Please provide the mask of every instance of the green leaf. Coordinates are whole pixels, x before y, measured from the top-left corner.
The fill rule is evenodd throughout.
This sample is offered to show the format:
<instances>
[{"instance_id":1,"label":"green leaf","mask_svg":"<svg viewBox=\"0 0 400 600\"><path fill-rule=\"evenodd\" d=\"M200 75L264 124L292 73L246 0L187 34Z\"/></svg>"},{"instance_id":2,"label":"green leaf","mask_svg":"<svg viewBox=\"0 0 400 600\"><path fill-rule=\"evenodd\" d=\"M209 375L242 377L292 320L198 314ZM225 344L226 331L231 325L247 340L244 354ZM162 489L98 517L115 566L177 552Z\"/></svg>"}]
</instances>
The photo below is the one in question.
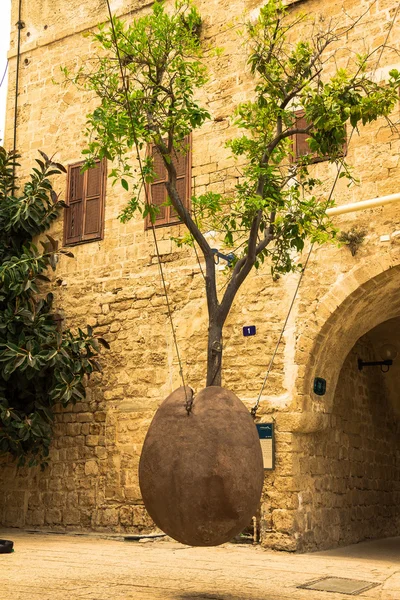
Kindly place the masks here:
<instances>
[{"instance_id":1,"label":"green leaf","mask_svg":"<svg viewBox=\"0 0 400 600\"><path fill-rule=\"evenodd\" d=\"M110 345L104 338L100 337L96 337L96 340L103 346L107 349L110 349Z\"/></svg>"},{"instance_id":2,"label":"green leaf","mask_svg":"<svg viewBox=\"0 0 400 600\"><path fill-rule=\"evenodd\" d=\"M68 257L73 258L75 257L73 253L71 251L63 249L62 250L61 248L60 253Z\"/></svg>"}]
</instances>

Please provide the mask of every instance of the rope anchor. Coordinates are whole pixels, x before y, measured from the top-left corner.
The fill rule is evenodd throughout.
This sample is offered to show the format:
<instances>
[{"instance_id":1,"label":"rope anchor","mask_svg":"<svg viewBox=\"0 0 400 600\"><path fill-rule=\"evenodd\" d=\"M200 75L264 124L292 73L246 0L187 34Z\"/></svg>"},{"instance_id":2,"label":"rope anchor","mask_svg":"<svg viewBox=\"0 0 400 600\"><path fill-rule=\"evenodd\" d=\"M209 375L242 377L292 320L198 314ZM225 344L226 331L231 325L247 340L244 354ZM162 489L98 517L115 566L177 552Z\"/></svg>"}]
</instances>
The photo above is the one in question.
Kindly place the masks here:
<instances>
[{"instance_id":1,"label":"rope anchor","mask_svg":"<svg viewBox=\"0 0 400 600\"><path fill-rule=\"evenodd\" d=\"M186 394L186 390L185 389L186 399L185 408L188 416L190 416L191 411L192 411L194 399L194 391L190 386L189 388L189 395Z\"/></svg>"}]
</instances>

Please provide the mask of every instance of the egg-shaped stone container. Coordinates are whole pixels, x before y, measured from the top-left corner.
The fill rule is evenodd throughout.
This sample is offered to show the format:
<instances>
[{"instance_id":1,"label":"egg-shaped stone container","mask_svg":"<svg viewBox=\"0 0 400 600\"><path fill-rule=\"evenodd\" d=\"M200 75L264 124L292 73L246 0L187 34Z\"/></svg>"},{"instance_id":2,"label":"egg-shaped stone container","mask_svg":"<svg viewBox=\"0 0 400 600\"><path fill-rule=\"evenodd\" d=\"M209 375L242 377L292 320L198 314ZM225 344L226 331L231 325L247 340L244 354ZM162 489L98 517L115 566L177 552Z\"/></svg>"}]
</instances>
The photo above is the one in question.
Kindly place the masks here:
<instances>
[{"instance_id":1,"label":"egg-shaped stone container","mask_svg":"<svg viewBox=\"0 0 400 600\"><path fill-rule=\"evenodd\" d=\"M139 466L139 479L141 492L146 509L157 526L168 535L181 543L193 546L215 546L229 541L249 525L259 506L264 476L262 452L256 428L250 413L236 395L223 387L211 386L200 391L194 398L192 410L188 416L185 406L187 394L192 394L191 388L179 387L161 404L154 417L145 439Z\"/></svg>"}]
</instances>

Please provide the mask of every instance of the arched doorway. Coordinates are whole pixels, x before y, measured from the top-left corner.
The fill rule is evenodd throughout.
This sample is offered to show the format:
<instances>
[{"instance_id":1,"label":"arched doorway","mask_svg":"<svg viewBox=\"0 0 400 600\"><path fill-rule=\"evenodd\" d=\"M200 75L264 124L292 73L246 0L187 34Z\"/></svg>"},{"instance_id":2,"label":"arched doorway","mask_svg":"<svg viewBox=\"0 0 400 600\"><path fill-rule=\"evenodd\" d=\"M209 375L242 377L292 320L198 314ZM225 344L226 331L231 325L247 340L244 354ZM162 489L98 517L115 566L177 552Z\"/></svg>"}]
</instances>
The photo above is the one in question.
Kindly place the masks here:
<instances>
[{"instance_id":1,"label":"arched doorway","mask_svg":"<svg viewBox=\"0 0 400 600\"><path fill-rule=\"evenodd\" d=\"M400 268L395 267L378 275L364 283L350 294L334 309L317 336L304 381L304 390L310 390L314 376L319 376L327 379L327 394L320 397L309 393L305 402L307 410L324 416L324 428L313 433L297 435L301 487L298 512L300 540L299 547L304 550L329 548L371 539L400 535ZM378 365L359 369L358 359L365 361L381 361L381 349L384 344L393 344L399 353L388 373L383 373Z\"/></svg>"}]
</instances>

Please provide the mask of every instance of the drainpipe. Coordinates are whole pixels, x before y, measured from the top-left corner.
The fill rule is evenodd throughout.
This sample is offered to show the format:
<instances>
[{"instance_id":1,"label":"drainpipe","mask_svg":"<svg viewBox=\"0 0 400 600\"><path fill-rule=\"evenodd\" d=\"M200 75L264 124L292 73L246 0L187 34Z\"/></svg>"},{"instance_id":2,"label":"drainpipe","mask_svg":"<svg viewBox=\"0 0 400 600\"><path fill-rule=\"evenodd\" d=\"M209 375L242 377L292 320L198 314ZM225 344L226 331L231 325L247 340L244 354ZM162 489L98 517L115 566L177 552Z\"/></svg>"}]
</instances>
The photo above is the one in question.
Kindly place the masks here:
<instances>
[{"instance_id":1,"label":"drainpipe","mask_svg":"<svg viewBox=\"0 0 400 600\"><path fill-rule=\"evenodd\" d=\"M391 204L396 202L400 202L400 192L391 195L379 197L373 199L352 203L347 204L327 209L326 213L329 217L368 209L383 206L387 204Z\"/></svg>"}]
</instances>

